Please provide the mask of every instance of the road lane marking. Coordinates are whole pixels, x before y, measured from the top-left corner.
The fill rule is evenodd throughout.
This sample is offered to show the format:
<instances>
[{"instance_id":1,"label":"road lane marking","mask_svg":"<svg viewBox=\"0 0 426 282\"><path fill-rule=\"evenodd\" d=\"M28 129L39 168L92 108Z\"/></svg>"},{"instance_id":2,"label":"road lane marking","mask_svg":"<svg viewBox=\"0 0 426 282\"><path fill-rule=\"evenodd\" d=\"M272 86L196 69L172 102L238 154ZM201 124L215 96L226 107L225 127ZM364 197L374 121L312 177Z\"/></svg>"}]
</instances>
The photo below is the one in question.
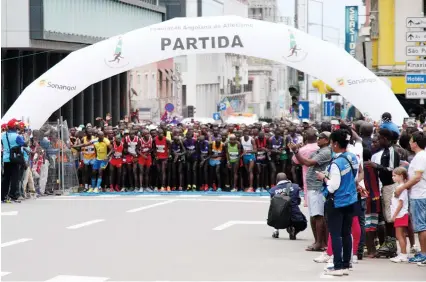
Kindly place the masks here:
<instances>
[{"instance_id":1,"label":"road lane marking","mask_svg":"<svg viewBox=\"0 0 426 282\"><path fill-rule=\"evenodd\" d=\"M97 220L93 220L89 221L74 225L67 227L65 228L70 229L72 230L77 229L94 224L105 221L104 219L95 219Z\"/></svg>"},{"instance_id":2,"label":"road lane marking","mask_svg":"<svg viewBox=\"0 0 426 282\"><path fill-rule=\"evenodd\" d=\"M221 231L230 227L234 225L265 225L266 223L266 221L229 221L225 223L214 228L212 229L215 231Z\"/></svg>"},{"instance_id":3,"label":"road lane marking","mask_svg":"<svg viewBox=\"0 0 426 282\"><path fill-rule=\"evenodd\" d=\"M169 204L174 202L177 200L169 200L167 201L161 202L154 204L133 209L126 211L128 213L134 213L140 211L145 210L159 206Z\"/></svg>"},{"instance_id":4,"label":"road lane marking","mask_svg":"<svg viewBox=\"0 0 426 282\"><path fill-rule=\"evenodd\" d=\"M18 211L12 211L8 212L1 212L1 216L14 216L18 214Z\"/></svg>"},{"instance_id":5,"label":"road lane marking","mask_svg":"<svg viewBox=\"0 0 426 282\"><path fill-rule=\"evenodd\" d=\"M82 281L89 282L101 282L106 281L110 278L105 277L101 277L81 276L76 276L64 275L60 275L48 280L44 281L47 282L78 282Z\"/></svg>"},{"instance_id":6,"label":"road lane marking","mask_svg":"<svg viewBox=\"0 0 426 282\"><path fill-rule=\"evenodd\" d=\"M11 273L9 272L1 272L0 274L0 278L1 277L5 276Z\"/></svg>"},{"instance_id":7,"label":"road lane marking","mask_svg":"<svg viewBox=\"0 0 426 282\"><path fill-rule=\"evenodd\" d=\"M1 244L1 248L10 246L22 243L33 240L34 239L28 238L22 238L20 239L4 243Z\"/></svg>"}]
</instances>

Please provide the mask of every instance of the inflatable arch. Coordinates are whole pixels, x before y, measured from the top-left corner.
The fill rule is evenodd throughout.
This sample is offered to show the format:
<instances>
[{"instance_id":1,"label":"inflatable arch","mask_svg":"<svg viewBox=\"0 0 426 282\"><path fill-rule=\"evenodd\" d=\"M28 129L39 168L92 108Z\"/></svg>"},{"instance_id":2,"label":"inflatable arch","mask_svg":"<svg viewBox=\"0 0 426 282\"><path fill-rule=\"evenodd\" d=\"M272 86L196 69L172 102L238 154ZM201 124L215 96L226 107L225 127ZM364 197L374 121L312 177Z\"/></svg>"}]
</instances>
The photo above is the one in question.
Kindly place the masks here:
<instances>
[{"instance_id":1,"label":"inflatable arch","mask_svg":"<svg viewBox=\"0 0 426 282\"><path fill-rule=\"evenodd\" d=\"M182 55L213 53L232 53L277 61L321 79L332 87L364 114L375 120L380 119L381 114L386 111L391 112L395 123L400 125L407 114L389 87L375 75L341 48L286 25L255 20L234 16L176 18L171 20L139 29L105 40L72 53L28 86L4 116L3 120L24 116L30 120L33 129L41 127L51 114L90 85L122 72L144 65Z\"/></svg>"}]
</instances>

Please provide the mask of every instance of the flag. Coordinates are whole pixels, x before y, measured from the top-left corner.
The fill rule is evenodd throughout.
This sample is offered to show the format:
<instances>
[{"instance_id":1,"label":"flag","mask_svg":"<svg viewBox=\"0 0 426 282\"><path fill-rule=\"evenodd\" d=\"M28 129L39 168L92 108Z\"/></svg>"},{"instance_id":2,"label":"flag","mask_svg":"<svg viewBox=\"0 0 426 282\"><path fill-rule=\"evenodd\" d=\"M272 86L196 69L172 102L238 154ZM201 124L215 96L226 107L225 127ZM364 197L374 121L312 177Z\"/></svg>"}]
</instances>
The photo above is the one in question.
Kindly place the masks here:
<instances>
[{"instance_id":1,"label":"flag","mask_svg":"<svg viewBox=\"0 0 426 282\"><path fill-rule=\"evenodd\" d=\"M167 111L165 111L163 115L162 115L160 119L162 120L160 121L166 121L168 116L167 113Z\"/></svg>"},{"instance_id":2,"label":"flag","mask_svg":"<svg viewBox=\"0 0 426 282\"><path fill-rule=\"evenodd\" d=\"M225 97L224 102L226 106L225 115L226 116L231 115L234 111L227 97L226 99Z\"/></svg>"}]
</instances>

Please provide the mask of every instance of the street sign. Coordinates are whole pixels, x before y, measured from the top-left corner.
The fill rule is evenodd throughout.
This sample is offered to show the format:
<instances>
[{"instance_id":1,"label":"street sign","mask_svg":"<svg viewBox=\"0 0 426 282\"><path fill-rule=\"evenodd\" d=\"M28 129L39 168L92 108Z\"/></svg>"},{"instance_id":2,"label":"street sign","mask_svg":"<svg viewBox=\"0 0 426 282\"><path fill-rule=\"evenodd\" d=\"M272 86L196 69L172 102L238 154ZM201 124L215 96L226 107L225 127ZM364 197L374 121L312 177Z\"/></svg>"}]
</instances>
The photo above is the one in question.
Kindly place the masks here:
<instances>
[{"instance_id":1,"label":"street sign","mask_svg":"<svg viewBox=\"0 0 426 282\"><path fill-rule=\"evenodd\" d=\"M310 115L309 110L309 101L299 101L298 105L299 111L298 115L299 119L309 119Z\"/></svg>"},{"instance_id":2,"label":"street sign","mask_svg":"<svg viewBox=\"0 0 426 282\"><path fill-rule=\"evenodd\" d=\"M219 104L219 110L222 111L226 110L226 104L222 102L222 103Z\"/></svg>"},{"instance_id":3,"label":"street sign","mask_svg":"<svg viewBox=\"0 0 426 282\"><path fill-rule=\"evenodd\" d=\"M406 84L426 84L426 74L406 74Z\"/></svg>"},{"instance_id":4,"label":"street sign","mask_svg":"<svg viewBox=\"0 0 426 282\"><path fill-rule=\"evenodd\" d=\"M426 46L406 46L406 55L409 56L426 56Z\"/></svg>"},{"instance_id":5,"label":"street sign","mask_svg":"<svg viewBox=\"0 0 426 282\"><path fill-rule=\"evenodd\" d=\"M406 89L405 99L426 99L426 89Z\"/></svg>"},{"instance_id":6,"label":"street sign","mask_svg":"<svg viewBox=\"0 0 426 282\"><path fill-rule=\"evenodd\" d=\"M324 116L329 116L327 117L335 116L335 102L333 101L324 101Z\"/></svg>"},{"instance_id":7,"label":"street sign","mask_svg":"<svg viewBox=\"0 0 426 282\"><path fill-rule=\"evenodd\" d=\"M174 105L171 103L167 103L165 106L165 110L168 112L173 112L174 108Z\"/></svg>"},{"instance_id":8,"label":"street sign","mask_svg":"<svg viewBox=\"0 0 426 282\"><path fill-rule=\"evenodd\" d=\"M216 112L217 113L213 113L213 119L216 120L220 120L221 118L220 113Z\"/></svg>"},{"instance_id":9,"label":"street sign","mask_svg":"<svg viewBox=\"0 0 426 282\"><path fill-rule=\"evenodd\" d=\"M419 60L417 61L413 60L409 60L411 61L406 61L406 70L409 71L421 71L426 70L426 60Z\"/></svg>"},{"instance_id":10,"label":"street sign","mask_svg":"<svg viewBox=\"0 0 426 282\"><path fill-rule=\"evenodd\" d=\"M422 31L418 32L407 32L406 35L406 41L409 42L425 42L426 40L426 32Z\"/></svg>"},{"instance_id":11,"label":"street sign","mask_svg":"<svg viewBox=\"0 0 426 282\"><path fill-rule=\"evenodd\" d=\"M426 28L426 18L422 17L407 17L406 20L406 27L411 28Z\"/></svg>"}]
</instances>

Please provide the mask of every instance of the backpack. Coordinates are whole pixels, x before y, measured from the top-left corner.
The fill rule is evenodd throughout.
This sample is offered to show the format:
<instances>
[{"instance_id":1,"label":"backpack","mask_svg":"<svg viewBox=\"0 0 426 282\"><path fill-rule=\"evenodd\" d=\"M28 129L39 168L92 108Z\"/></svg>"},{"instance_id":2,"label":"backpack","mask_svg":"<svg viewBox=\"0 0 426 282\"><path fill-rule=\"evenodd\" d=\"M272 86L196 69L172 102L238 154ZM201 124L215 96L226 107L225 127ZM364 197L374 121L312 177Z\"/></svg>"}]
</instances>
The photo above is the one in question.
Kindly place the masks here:
<instances>
[{"instance_id":1,"label":"backpack","mask_svg":"<svg viewBox=\"0 0 426 282\"><path fill-rule=\"evenodd\" d=\"M291 211L292 211L291 207L290 188L293 183L288 183L284 193L274 195L271 200L268 215L267 224L272 227L276 229L285 229L289 227L291 223Z\"/></svg>"}]
</instances>

